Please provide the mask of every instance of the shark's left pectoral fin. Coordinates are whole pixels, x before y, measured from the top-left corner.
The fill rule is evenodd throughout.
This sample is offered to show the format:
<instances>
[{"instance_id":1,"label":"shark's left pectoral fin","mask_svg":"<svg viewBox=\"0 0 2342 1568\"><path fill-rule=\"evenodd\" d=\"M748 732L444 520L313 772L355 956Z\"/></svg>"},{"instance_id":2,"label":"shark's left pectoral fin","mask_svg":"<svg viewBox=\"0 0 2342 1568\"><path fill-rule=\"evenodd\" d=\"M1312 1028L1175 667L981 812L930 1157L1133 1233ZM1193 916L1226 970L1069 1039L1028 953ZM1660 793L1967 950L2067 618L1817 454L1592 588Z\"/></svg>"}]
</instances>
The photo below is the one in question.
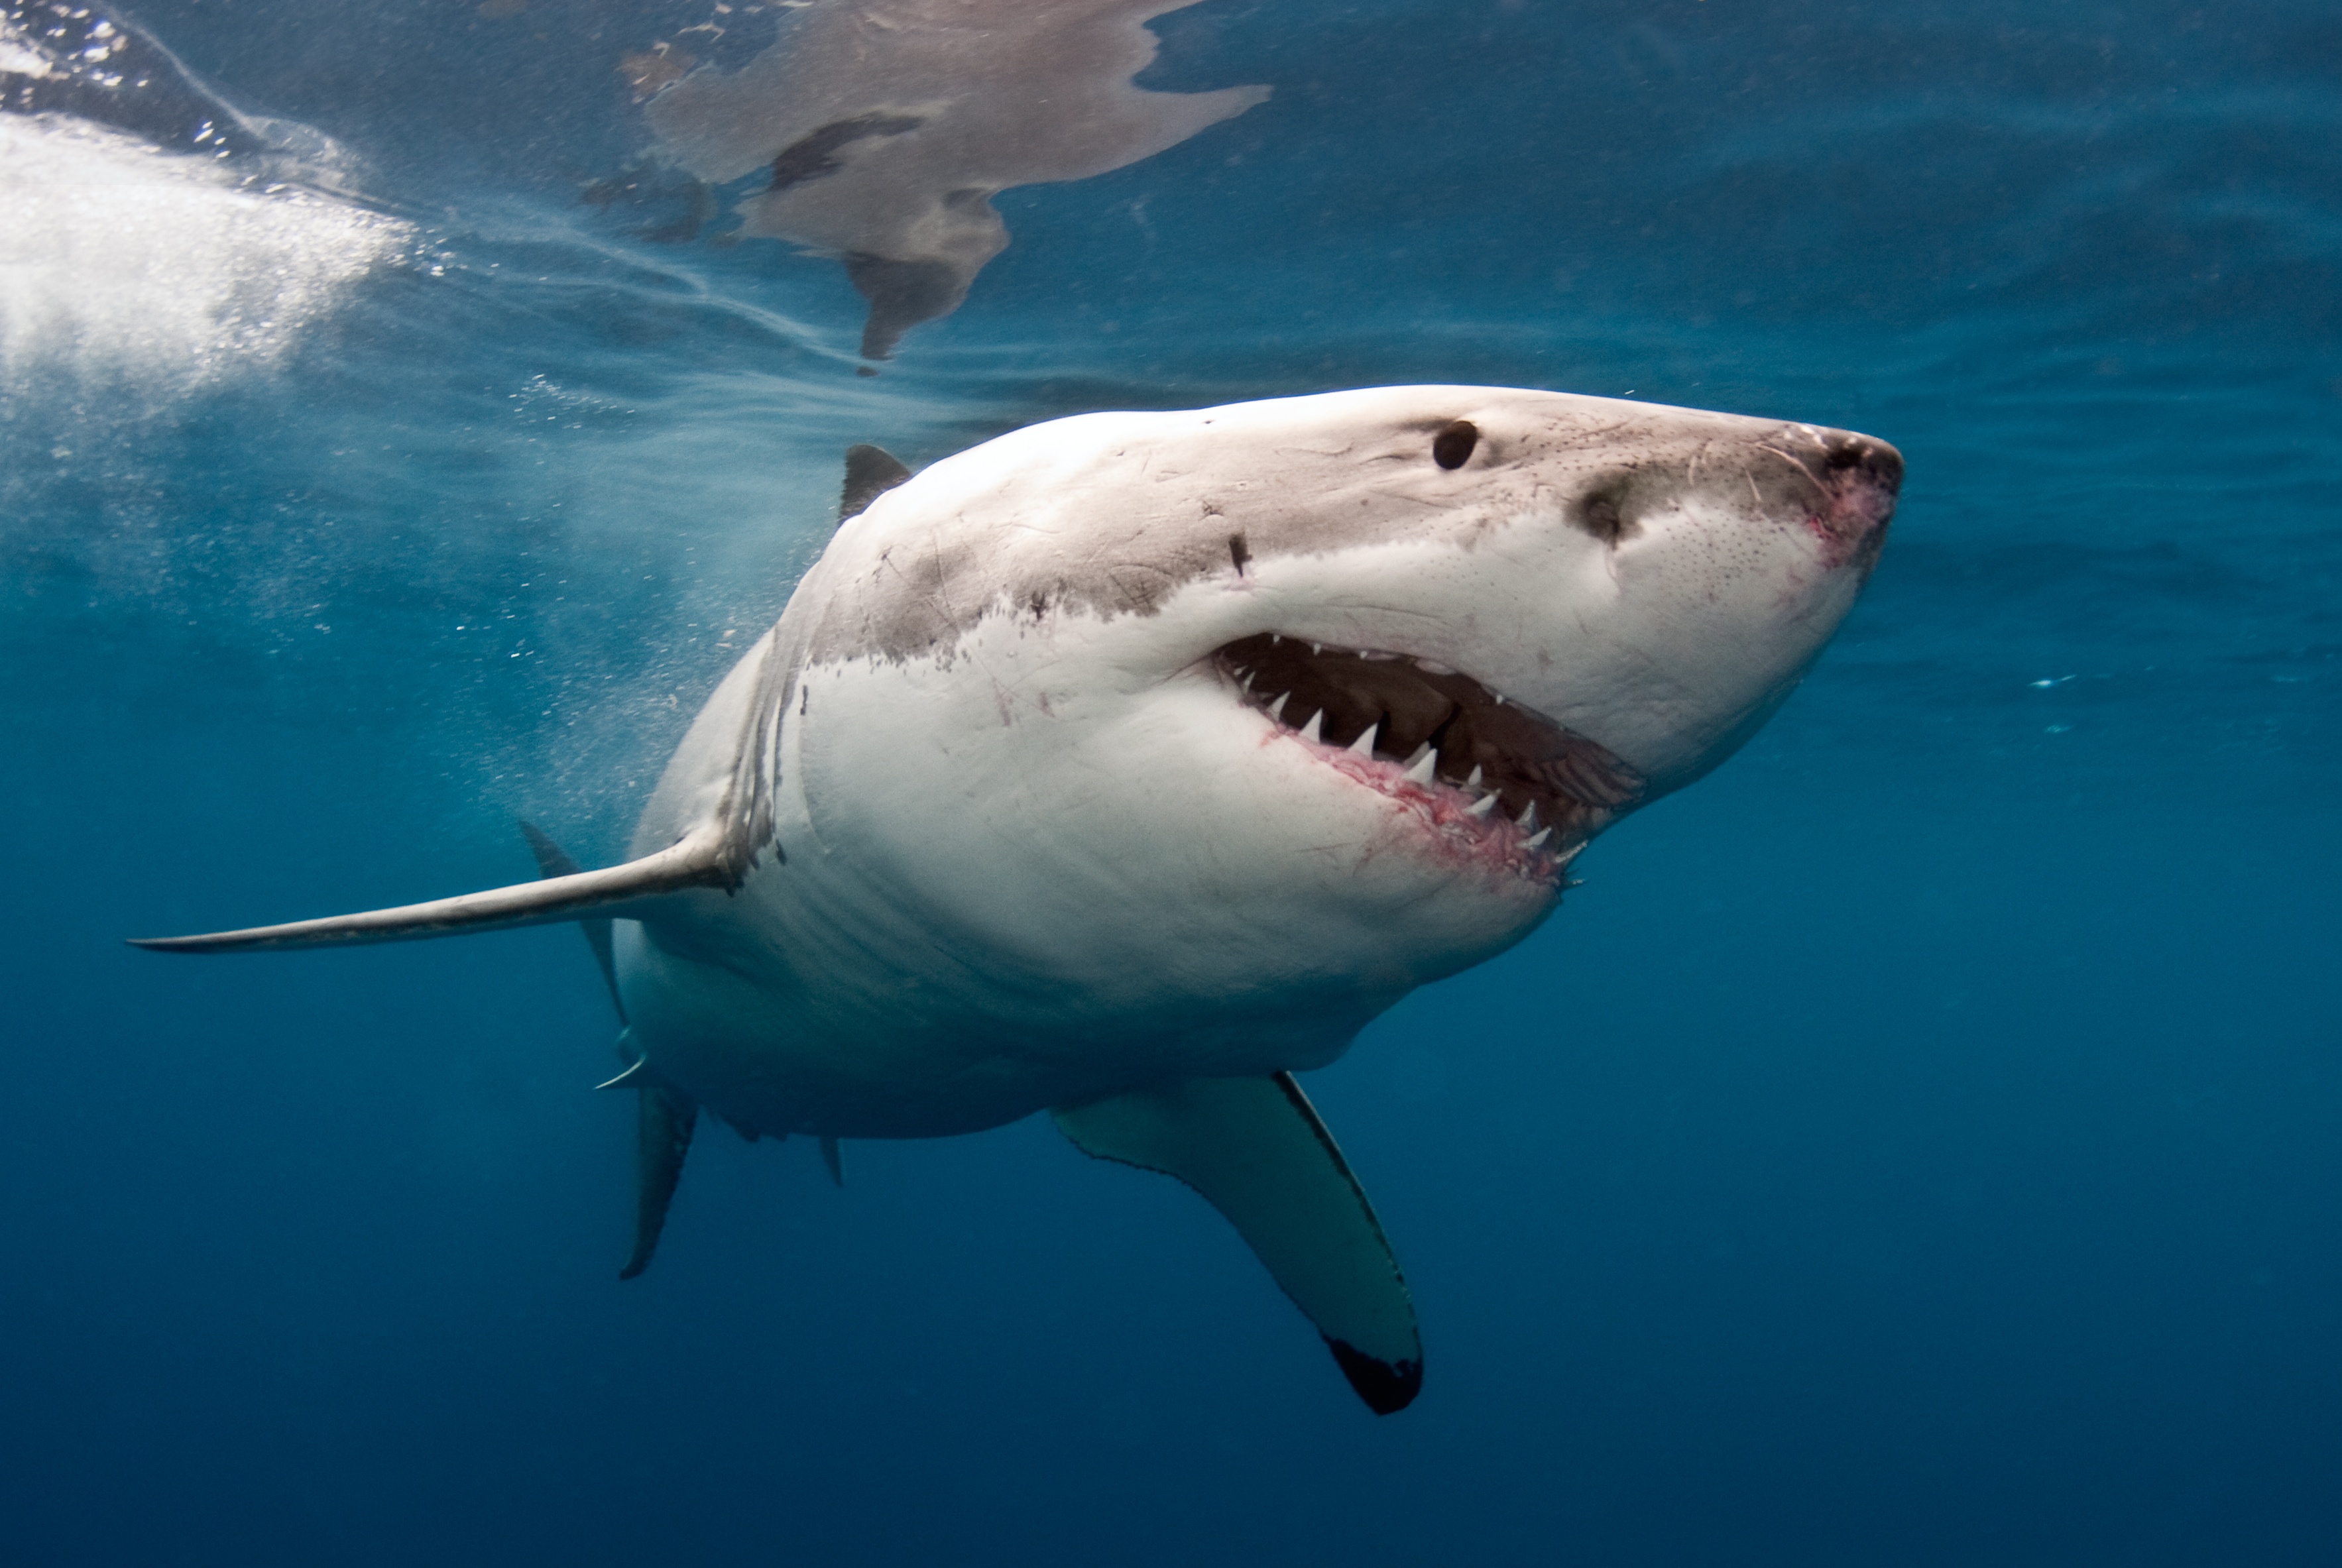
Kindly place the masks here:
<instances>
[{"instance_id":1,"label":"shark's left pectoral fin","mask_svg":"<svg viewBox=\"0 0 2342 1568\"><path fill-rule=\"evenodd\" d=\"M1290 1074L1262 1078L1192 1080L1161 1090L1119 1095L1055 1112L1057 1125L1084 1153L1176 1176L1208 1200L1235 1225L1281 1287L1319 1330L1353 1387L1376 1413L1395 1413L1413 1401L1422 1383L1422 1351L1411 1297L1372 1206L1321 1120Z\"/></svg>"}]
</instances>

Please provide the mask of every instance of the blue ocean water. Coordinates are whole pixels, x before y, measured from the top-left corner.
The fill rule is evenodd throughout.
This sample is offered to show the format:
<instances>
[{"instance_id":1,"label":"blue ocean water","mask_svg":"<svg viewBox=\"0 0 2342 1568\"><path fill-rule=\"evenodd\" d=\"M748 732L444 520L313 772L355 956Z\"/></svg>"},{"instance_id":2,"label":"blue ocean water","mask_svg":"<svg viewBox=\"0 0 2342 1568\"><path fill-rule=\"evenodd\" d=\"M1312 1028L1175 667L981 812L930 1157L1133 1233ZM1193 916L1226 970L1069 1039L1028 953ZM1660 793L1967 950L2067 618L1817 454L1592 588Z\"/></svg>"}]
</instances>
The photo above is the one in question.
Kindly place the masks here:
<instances>
[{"instance_id":1,"label":"blue ocean water","mask_svg":"<svg viewBox=\"0 0 2342 1568\"><path fill-rule=\"evenodd\" d=\"M720 67L771 40L770 12L578 0L370 5L169 0L134 18L227 101L332 136L339 162L235 186L57 116L0 115L0 501L9 1090L0 1096L0 1514L24 1563L803 1561L850 1563L2327 1563L2342 1552L2342 966L2335 963L2342 684L2342 13L2311 3L1827 6L1781 0L1205 3L1160 17L1153 87L1274 86L1263 106L1110 175L1002 194L1012 245L874 377L855 375L863 305L836 264L771 242L651 241L682 197L580 201L637 165L646 135L616 57L685 34ZM1226 1225L1174 1183L1086 1161L1037 1121L972 1139L849 1145L842 1191L807 1147L702 1134L656 1268L622 1288L633 1108L605 1094L613 1025L583 944L557 928L420 945L193 962L131 952L118 938L389 904L529 876L516 815L608 862L689 715L826 541L846 444L877 440L916 464L1051 414L1419 380L1543 386L1845 424L1896 442L1910 474L1880 572L1804 690L1739 758L1601 840L1561 914L1522 948L1408 999L1309 1085L1392 1231L1426 1326L1426 1394L1400 1416L1369 1417Z\"/></svg>"}]
</instances>

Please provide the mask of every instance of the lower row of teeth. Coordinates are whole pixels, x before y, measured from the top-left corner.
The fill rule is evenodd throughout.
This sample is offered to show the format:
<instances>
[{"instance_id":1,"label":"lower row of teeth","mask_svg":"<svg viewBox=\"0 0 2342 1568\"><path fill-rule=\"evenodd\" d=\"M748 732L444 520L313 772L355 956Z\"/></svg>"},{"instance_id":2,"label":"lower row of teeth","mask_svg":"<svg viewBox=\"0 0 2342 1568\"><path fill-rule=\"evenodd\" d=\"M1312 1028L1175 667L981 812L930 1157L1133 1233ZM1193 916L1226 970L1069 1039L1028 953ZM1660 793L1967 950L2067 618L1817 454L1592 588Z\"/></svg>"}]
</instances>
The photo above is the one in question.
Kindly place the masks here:
<instances>
[{"instance_id":1,"label":"lower row of teeth","mask_svg":"<svg viewBox=\"0 0 2342 1568\"><path fill-rule=\"evenodd\" d=\"M1405 762L1404 782L1427 787L1435 783L1439 758L1437 750L1426 743ZM1498 793L1483 786L1483 769L1476 764L1459 787L1477 796L1473 804L1466 808L1465 815L1484 820L1493 814L1499 801ZM1536 804L1532 800L1514 821L1518 829L1529 835L1524 847L1536 850L1546 842L1554 830L1549 826L1538 827ZM1381 727L1379 722L1364 732L1346 748L1350 754L1371 760ZM1322 744L1322 709L1296 729L1302 739ZM1290 692L1280 694L1264 709L1272 719L1283 724L1282 712L1290 696Z\"/></svg>"}]
</instances>

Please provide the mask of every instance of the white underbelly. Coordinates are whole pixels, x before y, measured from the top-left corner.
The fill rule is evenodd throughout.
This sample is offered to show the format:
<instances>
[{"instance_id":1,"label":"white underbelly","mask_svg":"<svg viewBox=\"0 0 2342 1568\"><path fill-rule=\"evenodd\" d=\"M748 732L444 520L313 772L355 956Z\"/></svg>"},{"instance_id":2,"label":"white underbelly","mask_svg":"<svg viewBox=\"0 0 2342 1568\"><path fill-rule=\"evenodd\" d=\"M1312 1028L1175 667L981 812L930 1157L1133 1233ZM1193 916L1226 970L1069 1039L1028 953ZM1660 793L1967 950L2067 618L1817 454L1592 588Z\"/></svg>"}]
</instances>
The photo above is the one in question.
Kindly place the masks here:
<instances>
[{"instance_id":1,"label":"white underbelly","mask_svg":"<svg viewBox=\"0 0 2342 1568\"><path fill-rule=\"evenodd\" d=\"M1046 1009L974 1006L903 973L876 986L824 981L742 943L695 943L705 928L653 941L637 922L620 922L615 931L620 986L636 1039L660 1072L728 1120L767 1134L795 1133L864 1138L948 1135L1003 1124L1043 1109L1177 1079L1305 1070L1330 1063L1378 1007L1328 997L1266 1015L1257 1008L1193 1007L1174 1014L1049 1017Z\"/></svg>"}]
</instances>

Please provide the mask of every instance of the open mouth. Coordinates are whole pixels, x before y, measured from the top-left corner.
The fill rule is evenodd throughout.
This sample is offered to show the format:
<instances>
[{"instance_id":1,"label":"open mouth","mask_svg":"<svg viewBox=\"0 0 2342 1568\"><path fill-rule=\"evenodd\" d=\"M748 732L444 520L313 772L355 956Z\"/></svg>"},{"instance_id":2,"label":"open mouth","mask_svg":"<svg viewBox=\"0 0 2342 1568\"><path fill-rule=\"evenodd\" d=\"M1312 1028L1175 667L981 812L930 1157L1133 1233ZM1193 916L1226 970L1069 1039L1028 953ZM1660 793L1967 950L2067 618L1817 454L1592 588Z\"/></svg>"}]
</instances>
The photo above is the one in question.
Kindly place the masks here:
<instances>
[{"instance_id":1,"label":"open mouth","mask_svg":"<svg viewBox=\"0 0 2342 1568\"><path fill-rule=\"evenodd\" d=\"M1241 639L1216 650L1213 663L1246 702L1354 778L1408 805L1446 840L1532 875L1556 875L1592 836L1641 801L1646 781L1608 750L1445 665L1396 653L1333 647L1270 633Z\"/></svg>"}]
</instances>

